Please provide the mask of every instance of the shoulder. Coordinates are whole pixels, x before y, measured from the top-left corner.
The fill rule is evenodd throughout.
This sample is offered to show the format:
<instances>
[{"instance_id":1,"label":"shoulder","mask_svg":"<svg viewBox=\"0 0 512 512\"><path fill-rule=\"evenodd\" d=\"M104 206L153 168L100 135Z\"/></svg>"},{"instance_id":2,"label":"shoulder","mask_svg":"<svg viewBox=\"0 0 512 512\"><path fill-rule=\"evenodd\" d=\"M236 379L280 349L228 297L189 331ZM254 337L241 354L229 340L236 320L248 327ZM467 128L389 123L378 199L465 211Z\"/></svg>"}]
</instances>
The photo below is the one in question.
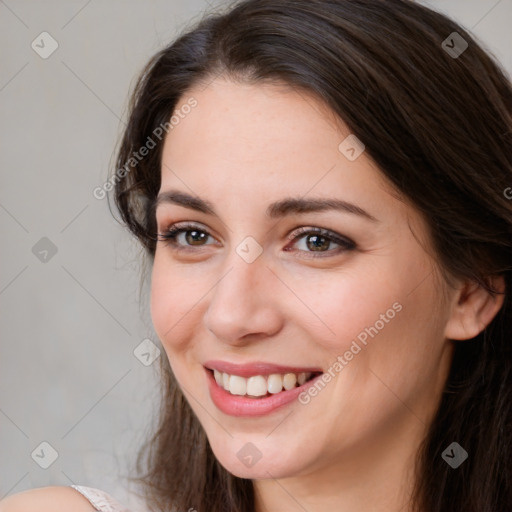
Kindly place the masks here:
<instances>
[{"instance_id":1,"label":"shoulder","mask_svg":"<svg viewBox=\"0 0 512 512\"><path fill-rule=\"evenodd\" d=\"M69 512L70 509L74 512L95 512L96 509L91 504L80 492L69 486L49 486L29 490L11 495L0 501L0 512Z\"/></svg>"}]
</instances>

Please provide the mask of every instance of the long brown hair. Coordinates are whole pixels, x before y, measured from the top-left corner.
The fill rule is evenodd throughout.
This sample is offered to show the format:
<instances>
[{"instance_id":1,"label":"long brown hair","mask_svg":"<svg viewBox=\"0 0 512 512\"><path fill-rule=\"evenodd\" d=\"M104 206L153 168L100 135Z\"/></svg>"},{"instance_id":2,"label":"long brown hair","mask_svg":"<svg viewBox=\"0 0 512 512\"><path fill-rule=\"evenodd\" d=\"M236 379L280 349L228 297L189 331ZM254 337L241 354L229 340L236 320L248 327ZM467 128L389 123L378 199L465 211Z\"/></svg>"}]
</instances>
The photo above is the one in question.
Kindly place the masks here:
<instances>
[{"instance_id":1,"label":"long brown hair","mask_svg":"<svg viewBox=\"0 0 512 512\"><path fill-rule=\"evenodd\" d=\"M273 81L312 92L338 115L365 145L367 153L393 185L422 213L427 221L439 265L448 281L451 276L473 279L493 295L489 277L503 274L506 286L503 306L488 327L472 340L456 342L453 362L437 414L419 451L413 508L422 512L492 512L512 510L512 308L510 296L512 272L512 205L506 190L512 186L512 92L510 82L496 60L483 50L470 34L448 18L410 0L247 0L235 3L224 12L210 14L152 57L139 77L131 97L128 122L117 152L114 197L123 222L141 243L149 262L153 261L156 243L155 198L160 186L160 171L163 137L144 159L126 164L159 128L168 123L177 103L195 85L221 75L253 83ZM254 512L253 481L233 476L217 462L203 429L178 386L165 356L161 358L162 399L158 424L137 457L137 479L152 511L195 510L202 512ZM456 440L470 456L456 471L441 459L442 451Z\"/></svg>"}]
</instances>

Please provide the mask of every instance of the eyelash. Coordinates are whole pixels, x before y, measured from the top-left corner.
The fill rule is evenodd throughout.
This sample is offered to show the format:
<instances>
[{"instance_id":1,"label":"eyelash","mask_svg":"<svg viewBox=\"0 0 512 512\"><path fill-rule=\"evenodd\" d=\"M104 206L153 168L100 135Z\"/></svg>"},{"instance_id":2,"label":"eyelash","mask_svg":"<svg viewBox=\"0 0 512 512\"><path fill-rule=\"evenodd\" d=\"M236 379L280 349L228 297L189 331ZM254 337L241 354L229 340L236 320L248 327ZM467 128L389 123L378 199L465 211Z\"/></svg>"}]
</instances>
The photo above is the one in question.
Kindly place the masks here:
<instances>
[{"instance_id":1,"label":"eyelash","mask_svg":"<svg viewBox=\"0 0 512 512\"><path fill-rule=\"evenodd\" d=\"M321 228L315 228L301 227L286 238L293 243L308 234L315 235L320 235L330 241L340 245L337 249L326 251L317 251L322 254L329 253L327 257L339 254L342 252L356 249L356 244L348 238L344 238L331 231ZM181 246L177 244L176 238L181 233L194 230L212 236L206 231L193 224L187 223L177 223L167 228L166 232L158 234L158 240L163 242L167 245L171 246L174 251L187 251L194 250L193 246ZM298 256L296 257L307 259L325 257L317 254L313 251L305 251L299 250L299 252L303 252L311 254L311 256Z\"/></svg>"}]
</instances>

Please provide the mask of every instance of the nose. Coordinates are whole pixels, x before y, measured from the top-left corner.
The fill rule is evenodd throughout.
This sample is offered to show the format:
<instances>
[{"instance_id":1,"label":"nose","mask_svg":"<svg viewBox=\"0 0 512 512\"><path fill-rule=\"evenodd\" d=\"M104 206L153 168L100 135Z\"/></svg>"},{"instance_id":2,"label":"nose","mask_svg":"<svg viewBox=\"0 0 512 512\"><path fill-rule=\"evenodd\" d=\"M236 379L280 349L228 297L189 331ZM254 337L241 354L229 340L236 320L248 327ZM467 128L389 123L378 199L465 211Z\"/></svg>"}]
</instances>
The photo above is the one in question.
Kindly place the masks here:
<instances>
[{"instance_id":1,"label":"nose","mask_svg":"<svg viewBox=\"0 0 512 512\"><path fill-rule=\"evenodd\" d=\"M220 280L213 288L210 302L203 318L205 326L221 341L234 345L245 345L255 338L259 339L274 335L282 328L282 316L276 300L276 295L274 287L279 285L279 281L267 266L262 255L250 264L245 261L235 253L227 265L228 269Z\"/></svg>"}]
</instances>

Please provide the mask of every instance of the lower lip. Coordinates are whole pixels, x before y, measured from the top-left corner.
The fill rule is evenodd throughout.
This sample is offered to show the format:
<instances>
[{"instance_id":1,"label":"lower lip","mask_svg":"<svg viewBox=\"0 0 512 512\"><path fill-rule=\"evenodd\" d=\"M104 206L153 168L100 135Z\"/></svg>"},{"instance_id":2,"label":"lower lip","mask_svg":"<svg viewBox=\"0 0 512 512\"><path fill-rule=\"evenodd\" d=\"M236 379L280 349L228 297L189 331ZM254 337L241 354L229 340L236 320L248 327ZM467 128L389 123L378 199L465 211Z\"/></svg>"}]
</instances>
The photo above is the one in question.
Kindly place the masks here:
<instances>
[{"instance_id":1,"label":"lower lip","mask_svg":"<svg viewBox=\"0 0 512 512\"><path fill-rule=\"evenodd\" d=\"M213 371L206 369L210 395L217 408L226 414L239 417L244 416L253 417L268 414L294 401L302 392L307 390L322 374L308 381L302 385L289 390L282 391L276 394L263 398L249 398L245 396L233 395L217 384L213 375Z\"/></svg>"}]
</instances>

